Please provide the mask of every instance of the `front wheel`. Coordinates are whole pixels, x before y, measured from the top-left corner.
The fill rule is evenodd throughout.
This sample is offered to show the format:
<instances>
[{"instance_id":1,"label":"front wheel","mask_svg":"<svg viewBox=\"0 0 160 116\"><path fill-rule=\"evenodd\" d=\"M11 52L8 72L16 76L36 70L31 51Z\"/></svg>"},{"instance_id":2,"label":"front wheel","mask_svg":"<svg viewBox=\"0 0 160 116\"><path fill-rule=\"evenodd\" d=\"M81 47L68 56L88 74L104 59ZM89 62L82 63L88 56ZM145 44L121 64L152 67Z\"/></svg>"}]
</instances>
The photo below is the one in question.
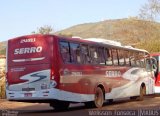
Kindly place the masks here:
<instances>
[{"instance_id":1,"label":"front wheel","mask_svg":"<svg viewBox=\"0 0 160 116\"><path fill-rule=\"evenodd\" d=\"M144 97L145 94L146 96L146 87L145 86L141 86L140 89L140 96L138 98L139 101L143 101Z\"/></svg>"}]
</instances>

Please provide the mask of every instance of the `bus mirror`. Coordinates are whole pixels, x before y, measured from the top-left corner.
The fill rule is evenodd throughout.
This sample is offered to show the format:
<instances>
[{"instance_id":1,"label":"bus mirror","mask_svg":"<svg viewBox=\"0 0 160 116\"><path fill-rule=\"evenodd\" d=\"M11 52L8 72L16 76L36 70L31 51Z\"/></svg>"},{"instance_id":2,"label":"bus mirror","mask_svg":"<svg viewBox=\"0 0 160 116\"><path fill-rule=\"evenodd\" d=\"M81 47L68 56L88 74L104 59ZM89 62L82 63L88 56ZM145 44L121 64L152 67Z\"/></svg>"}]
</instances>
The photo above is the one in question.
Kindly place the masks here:
<instances>
[{"instance_id":1,"label":"bus mirror","mask_svg":"<svg viewBox=\"0 0 160 116\"><path fill-rule=\"evenodd\" d=\"M151 66L152 72L153 70L155 75L157 72L157 68L158 70L157 65L158 67L157 61L153 56L151 59L151 64L152 68Z\"/></svg>"}]
</instances>

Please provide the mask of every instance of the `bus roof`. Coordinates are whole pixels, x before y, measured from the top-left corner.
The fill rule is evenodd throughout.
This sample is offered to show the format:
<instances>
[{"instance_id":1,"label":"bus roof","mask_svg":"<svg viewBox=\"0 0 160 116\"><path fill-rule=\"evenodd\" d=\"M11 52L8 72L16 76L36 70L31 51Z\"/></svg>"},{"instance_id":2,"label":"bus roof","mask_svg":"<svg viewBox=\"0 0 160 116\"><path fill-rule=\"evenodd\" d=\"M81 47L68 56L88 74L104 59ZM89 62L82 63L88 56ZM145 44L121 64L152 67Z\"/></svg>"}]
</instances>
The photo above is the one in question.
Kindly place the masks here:
<instances>
[{"instance_id":1,"label":"bus roof","mask_svg":"<svg viewBox=\"0 0 160 116\"><path fill-rule=\"evenodd\" d=\"M101 38L90 38L84 39L78 36L68 37L63 36L59 35L45 34L46 35L40 34L35 34L31 35L27 35L14 38L12 39L17 39L22 37L26 38L24 37L30 37L35 36L39 37L44 36L52 36L68 40L81 42L88 43L88 44L91 43L96 44L100 44L105 46L106 45L113 47L123 48L126 49L131 50L144 52L149 53L149 52L143 49L133 48L135 47L129 46L121 46L123 45L119 42L111 40L109 40Z\"/></svg>"},{"instance_id":2,"label":"bus roof","mask_svg":"<svg viewBox=\"0 0 160 116\"><path fill-rule=\"evenodd\" d=\"M140 52L145 52L149 53L147 50L135 48L131 46L124 46L119 42L111 40L109 40L101 38L90 38L86 39L82 39L85 40L94 42L108 45L118 47L127 49L131 50L142 51Z\"/></svg>"}]
</instances>

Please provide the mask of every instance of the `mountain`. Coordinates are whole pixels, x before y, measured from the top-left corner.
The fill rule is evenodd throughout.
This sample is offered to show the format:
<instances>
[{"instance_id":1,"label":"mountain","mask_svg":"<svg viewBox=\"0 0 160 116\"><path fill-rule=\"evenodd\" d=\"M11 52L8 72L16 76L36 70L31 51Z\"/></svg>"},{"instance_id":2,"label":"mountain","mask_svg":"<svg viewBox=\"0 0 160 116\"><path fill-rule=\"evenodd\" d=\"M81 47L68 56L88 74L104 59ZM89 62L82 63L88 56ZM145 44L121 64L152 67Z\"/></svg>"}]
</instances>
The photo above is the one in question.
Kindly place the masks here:
<instances>
[{"instance_id":1,"label":"mountain","mask_svg":"<svg viewBox=\"0 0 160 116\"><path fill-rule=\"evenodd\" d=\"M65 29L55 33L58 34L63 35L67 35L78 36L84 38L91 38L95 37L96 38L101 38L118 41L122 43L122 44L135 46L136 47L145 49L151 52L159 52L160 50L160 27L160 23L154 22L149 21L139 20L135 18L127 18L129 19L125 19L107 20L93 23L89 23L81 24ZM159 45L154 46L157 49L151 49L151 46L153 46L149 44L155 44L152 42L156 42L157 45L157 40ZM148 45L150 46L146 46L146 44ZM158 46L158 50L157 47L157 46Z\"/></svg>"},{"instance_id":2,"label":"mountain","mask_svg":"<svg viewBox=\"0 0 160 116\"><path fill-rule=\"evenodd\" d=\"M145 49L149 51L150 52L160 52L160 23L156 22L146 21L137 19L137 18L132 17L130 18L122 19L110 20L106 20L98 22L92 23L88 23L76 25L71 27L54 33L54 34L66 36L78 36L82 38L102 38L106 39L113 40L120 42L124 45L130 45L134 47ZM5 55L6 42L0 42L0 55L3 54Z\"/></svg>"}]
</instances>

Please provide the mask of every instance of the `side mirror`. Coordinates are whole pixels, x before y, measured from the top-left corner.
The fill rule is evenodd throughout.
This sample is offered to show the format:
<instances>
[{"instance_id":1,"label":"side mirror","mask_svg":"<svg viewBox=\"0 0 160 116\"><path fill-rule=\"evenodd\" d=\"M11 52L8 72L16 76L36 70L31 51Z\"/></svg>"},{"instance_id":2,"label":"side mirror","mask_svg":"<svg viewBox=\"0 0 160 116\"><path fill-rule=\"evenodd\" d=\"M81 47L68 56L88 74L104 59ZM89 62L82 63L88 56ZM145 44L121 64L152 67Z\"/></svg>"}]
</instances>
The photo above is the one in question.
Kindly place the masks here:
<instances>
[{"instance_id":1,"label":"side mirror","mask_svg":"<svg viewBox=\"0 0 160 116\"><path fill-rule=\"evenodd\" d=\"M156 58L152 57L151 58L151 68L153 72L154 70L155 75L157 73L158 67L156 66L158 66Z\"/></svg>"}]
</instances>

